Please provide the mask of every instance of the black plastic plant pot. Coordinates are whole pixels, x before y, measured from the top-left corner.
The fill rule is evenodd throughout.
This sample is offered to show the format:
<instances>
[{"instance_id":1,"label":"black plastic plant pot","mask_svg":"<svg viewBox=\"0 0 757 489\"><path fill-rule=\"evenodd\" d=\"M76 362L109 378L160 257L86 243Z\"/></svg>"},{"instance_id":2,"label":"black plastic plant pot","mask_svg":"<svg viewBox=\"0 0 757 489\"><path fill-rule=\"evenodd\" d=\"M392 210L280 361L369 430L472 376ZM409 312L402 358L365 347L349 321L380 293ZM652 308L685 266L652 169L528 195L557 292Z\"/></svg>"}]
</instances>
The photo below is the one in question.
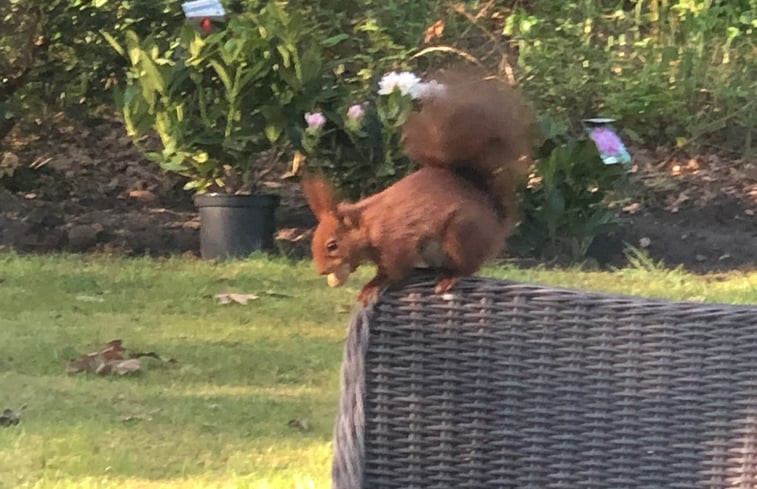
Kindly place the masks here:
<instances>
[{"instance_id":1,"label":"black plastic plant pot","mask_svg":"<svg viewBox=\"0 0 757 489\"><path fill-rule=\"evenodd\" d=\"M200 245L202 259L244 258L256 251L268 251L273 249L275 228L274 214L280 198L275 195L237 195L213 193L195 196L195 204L199 207L200 222Z\"/></svg>"}]
</instances>

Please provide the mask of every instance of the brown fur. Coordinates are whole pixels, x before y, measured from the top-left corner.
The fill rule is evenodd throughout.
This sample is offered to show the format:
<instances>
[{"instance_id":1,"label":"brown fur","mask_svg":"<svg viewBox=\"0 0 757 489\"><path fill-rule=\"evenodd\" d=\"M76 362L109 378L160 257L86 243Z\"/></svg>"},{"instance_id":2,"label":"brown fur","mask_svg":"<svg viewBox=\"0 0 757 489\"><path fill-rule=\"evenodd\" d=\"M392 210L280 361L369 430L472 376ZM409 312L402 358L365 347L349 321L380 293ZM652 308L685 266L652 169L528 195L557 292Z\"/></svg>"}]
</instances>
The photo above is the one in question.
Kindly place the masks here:
<instances>
[{"instance_id":1,"label":"brown fur","mask_svg":"<svg viewBox=\"0 0 757 489\"><path fill-rule=\"evenodd\" d=\"M361 290L359 300L365 304L375 300L383 287L402 278L416 266L427 265L440 273L436 293L447 291L462 277L475 273L486 260L497 254L516 222L516 184L529 165L527 156L529 119L518 97L507 86L459 74L438 77L446 86L445 96L424 100L422 110L411 115L404 128L405 150L423 167L383 191L355 203L339 202L329 185L319 177L306 178L303 185L309 204L319 221L312 243L312 251L318 274L355 270L362 261L373 261L378 267L377 275Z\"/></svg>"}]
</instances>

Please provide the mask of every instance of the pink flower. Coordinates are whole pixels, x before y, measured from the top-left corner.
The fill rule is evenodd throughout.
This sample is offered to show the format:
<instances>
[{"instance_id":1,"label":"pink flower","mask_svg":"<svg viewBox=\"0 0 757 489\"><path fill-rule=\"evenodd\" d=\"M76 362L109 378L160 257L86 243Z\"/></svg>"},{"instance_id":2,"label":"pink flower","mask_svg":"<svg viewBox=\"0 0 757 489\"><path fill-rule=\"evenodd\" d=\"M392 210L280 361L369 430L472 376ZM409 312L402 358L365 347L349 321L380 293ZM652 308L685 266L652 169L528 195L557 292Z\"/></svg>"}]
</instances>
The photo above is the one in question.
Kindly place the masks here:
<instances>
[{"instance_id":1,"label":"pink flower","mask_svg":"<svg viewBox=\"0 0 757 489\"><path fill-rule=\"evenodd\" d=\"M590 136L596 144L600 152L604 154L613 156L621 153L623 147L623 143L620 139L612 130L604 128L598 128L591 132Z\"/></svg>"},{"instance_id":2,"label":"pink flower","mask_svg":"<svg viewBox=\"0 0 757 489\"><path fill-rule=\"evenodd\" d=\"M363 117L364 113L364 109L363 109L362 105L356 104L349 107L347 111L347 117L351 120L357 120Z\"/></svg>"},{"instance_id":3,"label":"pink flower","mask_svg":"<svg viewBox=\"0 0 757 489\"><path fill-rule=\"evenodd\" d=\"M308 129L313 130L318 130L326 123L326 119L324 115L319 112L314 113L305 113L305 120L308 126Z\"/></svg>"}]
</instances>

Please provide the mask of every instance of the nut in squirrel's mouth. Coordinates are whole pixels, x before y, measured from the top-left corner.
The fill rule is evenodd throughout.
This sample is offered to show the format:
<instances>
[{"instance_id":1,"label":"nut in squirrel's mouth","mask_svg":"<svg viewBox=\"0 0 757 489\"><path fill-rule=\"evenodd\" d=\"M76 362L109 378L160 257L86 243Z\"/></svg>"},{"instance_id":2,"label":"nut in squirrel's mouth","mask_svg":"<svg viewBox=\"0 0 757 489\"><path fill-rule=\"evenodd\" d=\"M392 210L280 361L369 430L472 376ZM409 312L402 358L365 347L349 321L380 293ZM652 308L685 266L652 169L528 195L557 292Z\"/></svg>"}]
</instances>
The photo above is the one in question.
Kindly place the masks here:
<instances>
[{"instance_id":1,"label":"nut in squirrel's mouth","mask_svg":"<svg viewBox=\"0 0 757 489\"><path fill-rule=\"evenodd\" d=\"M327 274L327 282L330 287L338 287L342 285L346 282L349 277L350 273L350 268L349 264L342 264L334 272Z\"/></svg>"}]
</instances>

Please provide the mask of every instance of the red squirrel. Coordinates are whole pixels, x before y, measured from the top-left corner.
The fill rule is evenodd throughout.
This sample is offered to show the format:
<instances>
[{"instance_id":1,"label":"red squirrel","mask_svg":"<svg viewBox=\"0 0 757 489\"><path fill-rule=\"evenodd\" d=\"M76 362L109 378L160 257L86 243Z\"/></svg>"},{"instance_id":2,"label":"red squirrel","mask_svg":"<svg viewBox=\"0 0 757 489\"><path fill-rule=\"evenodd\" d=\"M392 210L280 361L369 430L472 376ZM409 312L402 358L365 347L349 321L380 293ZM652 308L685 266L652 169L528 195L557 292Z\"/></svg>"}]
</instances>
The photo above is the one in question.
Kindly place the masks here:
<instances>
[{"instance_id":1,"label":"red squirrel","mask_svg":"<svg viewBox=\"0 0 757 489\"><path fill-rule=\"evenodd\" d=\"M436 294L445 293L462 278L476 273L486 260L492 258L504 247L505 239L517 222L516 187L530 165L528 129L531 125L530 113L513 89L500 82L460 73L453 73L436 79L442 82L444 90L422 101L420 110L412 113L403 127L404 148L408 156L420 165L419 169L380 192L356 202L339 201L331 187L322 177L306 176L303 180L303 189L309 205L319 222L311 244L317 273L328 276L328 284L333 287L341 286L361 263L368 261L377 264L377 274L363 288L357 299L365 306L375 301L383 288L401 279L415 268L424 265L437 271L438 279L435 289Z\"/></svg>"}]
</instances>

